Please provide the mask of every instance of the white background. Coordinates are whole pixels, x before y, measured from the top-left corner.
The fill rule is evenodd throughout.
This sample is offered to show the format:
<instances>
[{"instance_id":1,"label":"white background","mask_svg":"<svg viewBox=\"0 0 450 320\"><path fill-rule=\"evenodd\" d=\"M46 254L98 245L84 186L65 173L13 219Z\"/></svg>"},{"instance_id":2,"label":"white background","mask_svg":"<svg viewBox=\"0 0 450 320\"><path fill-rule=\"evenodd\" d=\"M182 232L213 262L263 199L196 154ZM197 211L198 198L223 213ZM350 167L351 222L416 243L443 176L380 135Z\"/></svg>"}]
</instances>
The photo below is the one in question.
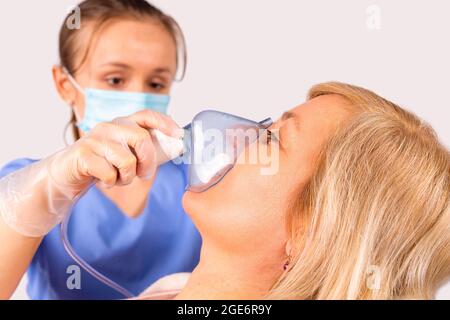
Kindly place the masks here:
<instances>
[{"instance_id":1,"label":"white background","mask_svg":"<svg viewBox=\"0 0 450 320\"><path fill-rule=\"evenodd\" d=\"M186 34L189 52L188 74L184 82L175 86L170 112L181 125L187 123L197 111L207 108L215 108L260 120L267 116L277 117L285 110L301 103L308 88L314 83L336 80L364 86L413 111L432 124L445 144L450 146L449 109L448 90L450 69L449 57L450 1L372 0L311 1L289 0L270 1L258 0L161 0L152 2L176 18ZM0 84L0 146L0 165L19 157L41 158L63 147L62 133L69 116L69 109L57 97L51 78L51 65L57 62L57 33L67 10L75 1L51 0L8 1L0 12L1 69ZM371 30L366 26L368 5L377 5L381 11L381 30ZM450 298L450 284L439 293L440 298ZM22 284L14 298L26 298Z\"/></svg>"}]
</instances>

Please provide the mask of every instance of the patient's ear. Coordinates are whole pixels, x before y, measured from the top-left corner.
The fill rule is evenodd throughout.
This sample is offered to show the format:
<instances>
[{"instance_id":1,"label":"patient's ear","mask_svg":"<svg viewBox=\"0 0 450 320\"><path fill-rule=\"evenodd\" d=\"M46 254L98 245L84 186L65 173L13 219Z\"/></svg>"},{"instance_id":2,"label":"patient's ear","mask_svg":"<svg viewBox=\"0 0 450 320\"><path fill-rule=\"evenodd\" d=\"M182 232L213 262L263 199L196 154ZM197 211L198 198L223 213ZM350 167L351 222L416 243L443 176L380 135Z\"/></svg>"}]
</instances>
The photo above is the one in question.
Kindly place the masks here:
<instances>
[{"instance_id":1,"label":"patient's ear","mask_svg":"<svg viewBox=\"0 0 450 320\"><path fill-rule=\"evenodd\" d=\"M285 252L287 257L293 258L299 255L302 249L301 241L291 238L286 242L285 248Z\"/></svg>"},{"instance_id":2,"label":"patient's ear","mask_svg":"<svg viewBox=\"0 0 450 320\"><path fill-rule=\"evenodd\" d=\"M292 250L292 240L288 240L286 243L285 248L286 256L291 256Z\"/></svg>"}]
</instances>

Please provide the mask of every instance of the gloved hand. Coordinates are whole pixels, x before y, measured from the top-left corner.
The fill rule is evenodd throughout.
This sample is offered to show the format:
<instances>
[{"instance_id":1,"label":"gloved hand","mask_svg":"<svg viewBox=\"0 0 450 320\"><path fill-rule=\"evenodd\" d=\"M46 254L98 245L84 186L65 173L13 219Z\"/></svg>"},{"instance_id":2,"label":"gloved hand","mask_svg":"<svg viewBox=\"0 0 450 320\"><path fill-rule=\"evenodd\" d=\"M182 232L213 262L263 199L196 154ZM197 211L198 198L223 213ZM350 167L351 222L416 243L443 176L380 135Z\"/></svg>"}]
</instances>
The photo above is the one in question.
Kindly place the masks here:
<instances>
[{"instance_id":1,"label":"gloved hand","mask_svg":"<svg viewBox=\"0 0 450 320\"><path fill-rule=\"evenodd\" d=\"M136 113L131 116L117 119L108 123L101 123L90 132L72 145L47 158L32 164L5 177L0 180L0 213L5 222L12 228L21 234L31 237L40 237L45 235L55 226L62 221L73 205L92 184L98 182L107 186L124 185L129 184L136 176L149 179L154 175L158 165L182 153L182 141L178 138L177 150L171 154L166 153L164 147L159 144L154 133L163 134L171 137L180 138L183 131L171 118L162 114L148 110L144 110ZM148 129L159 129L153 133Z\"/></svg>"}]
</instances>

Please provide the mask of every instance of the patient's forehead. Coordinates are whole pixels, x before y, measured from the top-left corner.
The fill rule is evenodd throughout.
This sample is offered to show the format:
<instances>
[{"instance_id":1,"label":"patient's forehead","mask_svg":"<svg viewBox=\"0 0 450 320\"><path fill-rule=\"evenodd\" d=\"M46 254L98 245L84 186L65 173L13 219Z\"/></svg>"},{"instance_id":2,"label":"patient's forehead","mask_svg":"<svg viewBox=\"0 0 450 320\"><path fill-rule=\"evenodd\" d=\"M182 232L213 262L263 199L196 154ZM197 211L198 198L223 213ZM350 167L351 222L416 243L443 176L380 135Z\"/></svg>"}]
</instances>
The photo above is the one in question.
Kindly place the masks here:
<instances>
[{"instance_id":1,"label":"patient's forehead","mask_svg":"<svg viewBox=\"0 0 450 320\"><path fill-rule=\"evenodd\" d=\"M289 111L298 115L307 114L314 114L318 116L335 115L342 114L348 112L349 107L350 103L347 99L340 95L336 94L329 94L325 95L319 96L307 101Z\"/></svg>"},{"instance_id":2,"label":"patient's forehead","mask_svg":"<svg viewBox=\"0 0 450 320\"><path fill-rule=\"evenodd\" d=\"M307 101L302 104L287 111L290 116L294 116L305 125L305 123L314 124L316 127L322 124L328 127L335 127L333 124L350 116L351 112L351 105L348 100L340 95L334 94L329 94L320 96L319 96Z\"/></svg>"}]
</instances>

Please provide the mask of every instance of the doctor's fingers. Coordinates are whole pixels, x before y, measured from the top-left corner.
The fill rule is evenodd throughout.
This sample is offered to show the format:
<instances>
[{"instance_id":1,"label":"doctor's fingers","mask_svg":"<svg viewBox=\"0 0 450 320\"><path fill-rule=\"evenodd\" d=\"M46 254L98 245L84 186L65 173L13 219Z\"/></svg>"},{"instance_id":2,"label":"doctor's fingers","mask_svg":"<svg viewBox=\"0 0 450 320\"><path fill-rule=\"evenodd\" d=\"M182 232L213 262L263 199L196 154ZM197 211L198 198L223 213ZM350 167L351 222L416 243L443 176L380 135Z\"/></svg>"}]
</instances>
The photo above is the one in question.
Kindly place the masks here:
<instances>
[{"instance_id":1,"label":"doctor's fingers","mask_svg":"<svg viewBox=\"0 0 450 320\"><path fill-rule=\"evenodd\" d=\"M105 140L101 141L91 138L87 138L84 143L86 147L91 150L91 154L104 159L116 172L116 180L113 182L117 185L125 185L131 183L136 174L137 166L137 159L134 153L128 146L113 140ZM88 166L90 165L89 160L86 160Z\"/></svg>"},{"instance_id":2,"label":"doctor's fingers","mask_svg":"<svg viewBox=\"0 0 450 320\"><path fill-rule=\"evenodd\" d=\"M113 120L112 123L121 129L115 131L115 139L121 141L121 143L130 145L130 146L138 159L136 174L137 176L146 179L150 179L155 174L158 163L157 151L155 147L153 138L151 137L150 130L152 129L146 129L140 126L129 117L121 117ZM126 137L135 135L138 142L134 145L129 144L130 139Z\"/></svg>"},{"instance_id":3,"label":"doctor's fingers","mask_svg":"<svg viewBox=\"0 0 450 320\"><path fill-rule=\"evenodd\" d=\"M111 122L98 124L90 134L91 138L101 141L112 141L121 144L124 149L130 148L136 157L137 159L137 168L136 173L139 177L150 178L156 170L157 162L156 152L149 130L141 127L127 117L128 118L117 118Z\"/></svg>"},{"instance_id":4,"label":"doctor's fingers","mask_svg":"<svg viewBox=\"0 0 450 320\"><path fill-rule=\"evenodd\" d=\"M160 131L169 136L177 137L181 137L183 133L183 129L179 127L179 126L171 117L161 113L154 111L146 109L135 113L132 115L126 118L134 122L141 127L147 129L156 129Z\"/></svg>"},{"instance_id":5,"label":"doctor's fingers","mask_svg":"<svg viewBox=\"0 0 450 320\"><path fill-rule=\"evenodd\" d=\"M79 167L78 169L82 175L88 176L94 178L106 186L111 187L115 185L118 177L118 172L116 168L104 158L92 153L90 153L81 157L77 163Z\"/></svg>"}]
</instances>

